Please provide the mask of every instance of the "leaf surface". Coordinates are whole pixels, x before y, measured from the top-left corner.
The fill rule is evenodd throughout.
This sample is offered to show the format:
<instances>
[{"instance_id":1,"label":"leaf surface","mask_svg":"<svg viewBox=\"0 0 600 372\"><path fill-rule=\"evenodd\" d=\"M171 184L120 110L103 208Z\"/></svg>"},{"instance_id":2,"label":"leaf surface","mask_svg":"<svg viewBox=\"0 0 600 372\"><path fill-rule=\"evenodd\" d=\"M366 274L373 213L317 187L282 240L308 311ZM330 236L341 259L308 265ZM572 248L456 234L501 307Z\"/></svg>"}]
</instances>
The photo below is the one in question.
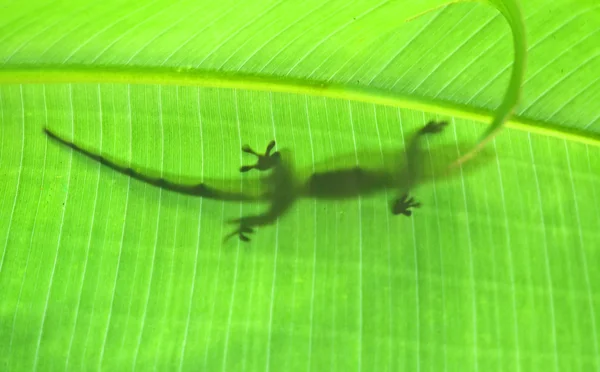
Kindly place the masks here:
<instances>
[{"instance_id":1,"label":"leaf surface","mask_svg":"<svg viewBox=\"0 0 600 372\"><path fill-rule=\"evenodd\" d=\"M590 1L535 1L521 4L526 32L526 67L518 104L507 125L486 147L481 166L458 168L458 176L425 184L413 193L423 205L409 218L388 213L396 190L345 201L302 200L273 225L256 230L250 245L233 240L223 244L223 237L235 228L227 220L264 211L264 203L228 203L179 195L132 180L47 139L41 129L47 126L88 149L150 173L183 180L242 180L237 169L254 160L240 151L243 143L261 151L271 139L293 154L296 165L303 170L361 165L388 166L384 153L404 147L413 132L430 119L449 120L447 131L426 141L430 163L454 159L481 138L509 96L515 45L510 22L498 11L509 2L304 1L198 2L37 2L0 4L0 279L0 365L6 370L156 369L161 370L595 370L600 368L598 247L600 219L599 83L600 7Z\"/></svg>"}]
</instances>

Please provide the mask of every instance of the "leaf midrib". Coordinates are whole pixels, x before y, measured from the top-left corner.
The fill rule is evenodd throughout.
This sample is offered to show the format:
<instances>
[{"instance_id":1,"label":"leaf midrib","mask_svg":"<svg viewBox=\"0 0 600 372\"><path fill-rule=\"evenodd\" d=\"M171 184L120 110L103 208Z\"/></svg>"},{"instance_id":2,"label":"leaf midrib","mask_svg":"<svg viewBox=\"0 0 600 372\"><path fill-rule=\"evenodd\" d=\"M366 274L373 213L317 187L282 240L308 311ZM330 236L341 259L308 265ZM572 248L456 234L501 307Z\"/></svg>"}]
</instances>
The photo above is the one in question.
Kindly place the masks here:
<instances>
[{"instance_id":1,"label":"leaf midrib","mask_svg":"<svg viewBox=\"0 0 600 372\"><path fill-rule=\"evenodd\" d=\"M489 124L495 115L492 111L471 106L413 95L404 95L375 88L304 79L282 78L276 76L233 73L221 71L197 70L181 68L157 68L89 66L38 66L22 65L16 67L0 68L0 84L111 83L161 85L192 86L278 92L283 93L302 94L347 100L424 111L443 116L449 116ZM600 147L600 135L593 132L560 126L540 120L530 119L516 115L511 117L505 122L506 127L541 135Z\"/></svg>"}]
</instances>

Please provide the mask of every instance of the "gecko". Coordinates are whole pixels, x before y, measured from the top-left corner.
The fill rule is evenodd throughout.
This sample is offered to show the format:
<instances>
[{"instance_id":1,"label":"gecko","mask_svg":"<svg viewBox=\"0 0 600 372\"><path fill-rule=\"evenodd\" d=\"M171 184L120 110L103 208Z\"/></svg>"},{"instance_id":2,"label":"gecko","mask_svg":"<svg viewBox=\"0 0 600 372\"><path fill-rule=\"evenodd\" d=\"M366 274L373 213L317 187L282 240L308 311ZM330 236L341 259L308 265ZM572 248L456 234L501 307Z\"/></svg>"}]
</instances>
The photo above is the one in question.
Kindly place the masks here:
<instances>
[{"instance_id":1,"label":"gecko","mask_svg":"<svg viewBox=\"0 0 600 372\"><path fill-rule=\"evenodd\" d=\"M261 201L269 203L267 210L260 214L244 216L227 221L238 226L233 232L225 236L224 241L237 235L242 242L250 242L250 236L258 228L272 224L290 209L297 200L304 198L335 200L351 199L389 189L396 190L396 197L391 201L390 212L394 215L411 216L414 208L418 208L422 205L410 195L410 191L426 177L422 171L422 140L424 136L442 132L448 123L444 121L431 121L417 130L408 144L404 152L397 155L405 157L403 165L387 169L367 169L357 165L347 168L309 172L308 177L301 177L299 172L295 171L291 156L286 158L282 151L274 151L276 144L275 139L269 142L264 153L258 153L247 145L242 146L242 151L257 158L253 165L242 165L239 170L243 175L254 170L266 175L257 180L249 181L240 191L236 191L210 186L208 182L189 184L177 183L161 177L153 177L135 169L130 166L124 166L104 156L85 149L59 135L47 127L43 129L48 137L84 156L88 157L117 172L142 182L174 192L187 195L222 201L239 202Z\"/></svg>"}]
</instances>

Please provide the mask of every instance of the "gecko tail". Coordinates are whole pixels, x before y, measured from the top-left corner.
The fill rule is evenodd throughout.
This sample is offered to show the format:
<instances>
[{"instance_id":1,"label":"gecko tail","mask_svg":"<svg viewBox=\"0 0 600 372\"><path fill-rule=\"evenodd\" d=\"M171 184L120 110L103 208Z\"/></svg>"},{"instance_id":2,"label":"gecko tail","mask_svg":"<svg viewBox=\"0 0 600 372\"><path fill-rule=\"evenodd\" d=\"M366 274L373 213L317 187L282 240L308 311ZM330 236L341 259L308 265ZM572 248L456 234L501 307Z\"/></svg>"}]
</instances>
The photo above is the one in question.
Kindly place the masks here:
<instances>
[{"instance_id":1,"label":"gecko tail","mask_svg":"<svg viewBox=\"0 0 600 372\"><path fill-rule=\"evenodd\" d=\"M243 201L258 200L255 196L241 193L231 192L210 187L203 183L193 184L189 185L176 183L160 177L152 177L141 173L130 167L120 165L98 154L89 151L72 142L67 140L45 127L43 132L50 138L80 154L100 163L105 166L117 172L142 182L158 187L182 194L219 200L234 201Z\"/></svg>"}]
</instances>

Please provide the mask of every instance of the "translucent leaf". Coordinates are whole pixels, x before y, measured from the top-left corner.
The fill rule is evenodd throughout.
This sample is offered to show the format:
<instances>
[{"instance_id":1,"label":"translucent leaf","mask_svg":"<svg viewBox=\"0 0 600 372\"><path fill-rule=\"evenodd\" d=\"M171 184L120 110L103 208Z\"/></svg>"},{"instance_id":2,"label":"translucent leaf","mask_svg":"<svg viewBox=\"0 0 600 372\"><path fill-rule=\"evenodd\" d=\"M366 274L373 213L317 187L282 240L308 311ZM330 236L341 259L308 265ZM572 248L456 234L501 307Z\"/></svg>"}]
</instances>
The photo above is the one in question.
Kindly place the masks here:
<instances>
[{"instance_id":1,"label":"translucent leaf","mask_svg":"<svg viewBox=\"0 0 600 372\"><path fill-rule=\"evenodd\" d=\"M463 2L349 1L158 2L5 3L0 5L0 284L0 365L3 370L340 370L501 370L522 371L595 370L600 367L598 262L600 177L598 91L600 8L592 1ZM260 151L274 138L281 153L291 155L299 176L357 166L389 170L388 154L405 148L413 133L430 120L448 120L447 130L425 141L425 167L452 162L495 128L503 128L472 160L455 169L451 178L438 175L410 192L422 205L409 217L390 214L390 203L398 196L396 188L343 201L302 199L272 225L256 229L249 243L223 238L237 227L227 221L267 210L267 202L224 202L177 194L124 176L49 139L42 130L45 126L92 152L150 175L248 191L246 180L256 173L239 174L240 166L256 160L240 150L245 143Z\"/></svg>"}]
</instances>

